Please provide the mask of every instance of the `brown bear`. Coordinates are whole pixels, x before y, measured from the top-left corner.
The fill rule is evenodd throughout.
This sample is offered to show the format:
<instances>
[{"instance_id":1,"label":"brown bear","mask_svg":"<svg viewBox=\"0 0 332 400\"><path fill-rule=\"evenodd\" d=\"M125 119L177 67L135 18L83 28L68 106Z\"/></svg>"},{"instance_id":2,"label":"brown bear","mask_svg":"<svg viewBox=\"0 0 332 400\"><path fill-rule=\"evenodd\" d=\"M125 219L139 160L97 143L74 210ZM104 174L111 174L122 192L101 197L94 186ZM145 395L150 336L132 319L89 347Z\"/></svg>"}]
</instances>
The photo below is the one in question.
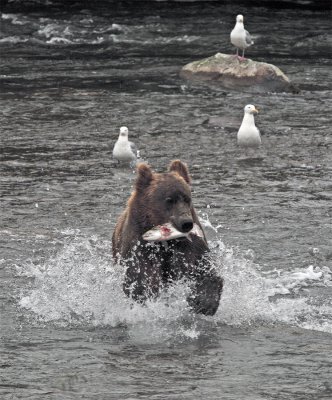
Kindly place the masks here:
<instances>
[{"instance_id":1,"label":"brown bear","mask_svg":"<svg viewBox=\"0 0 332 400\"><path fill-rule=\"evenodd\" d=\"M223 284L223 280L216 272L210 259L208 246L204 233L202 237L189 233L190 240L186 237L170 240L166 242L148 242L143 240L142 235L155 226L171 222L178 231L185 233L191 232L194 222L202 229L192 203L190 185L191 181L187 166L179 160L175 160L170 165L167 173L154 173L146 163L140 163L137 168L137 177L134 190L129 199L126 208L118 220L112 237L113 253L113 259L127 267L123 287L125 294L136 301L144 303L147 298L156 297L162 287L166 287L173 282L183 278L190 282L191 292L187 299L190 306L195 312L207 315L214 315L218 307Z\"/></svg>"}]
</instances>

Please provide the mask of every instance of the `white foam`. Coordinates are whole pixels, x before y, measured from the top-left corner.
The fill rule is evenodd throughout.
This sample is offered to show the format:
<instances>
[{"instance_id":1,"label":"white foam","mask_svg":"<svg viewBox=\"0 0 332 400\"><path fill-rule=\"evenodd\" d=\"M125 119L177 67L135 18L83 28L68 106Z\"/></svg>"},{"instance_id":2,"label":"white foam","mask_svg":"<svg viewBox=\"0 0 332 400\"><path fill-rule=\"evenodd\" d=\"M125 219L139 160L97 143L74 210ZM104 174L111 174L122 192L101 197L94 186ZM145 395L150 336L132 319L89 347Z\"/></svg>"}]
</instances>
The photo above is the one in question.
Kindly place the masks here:
<instances>
[{"instance_id":1,"label":"white foam","mask_svg":"<svg viewBox=\"0 0 332 400\"><path fill-rule=\"evenodd\" d=\"M72 37L73 35L69 26L64 27L57 23L49 23L42 27L38 30L38 35L47 38L46 43L49 44L70 44L74 42L66 37Z\"/></svg>"},{"instance_id":2,"label":"white foam","mask_svg":"<svg viewBox=\"0 0 332 400\"><path fill-rule=\"evenodd\" d=\"M28 42L28 39L25 39L18 36L11 36L3 38L0 39L0 43L10 43L15 44Z\"/></svg>"},{"instance_id":3,"label":"white foam","mask_svg":"<svg viewBox=\"0 0 332 400\"><path fill-rule=\"evenodd\" d=\"M53 37L45 42L48 44L72 44L73 42L68 39L61 37Z\"/></svg>"},{"instance_id":4,"label":"white foam","mask_svg":"<svg viewBox=\"0 0 332 400\"><path fill-rule=\"evenodd\" d=\"M111 29L122 31L126 30L127 28L123 25L118 24L114 23L111 25Z\"/></svg>"},{"instance_id":5,"label":"white foam","mask_svg":"<svg viewBox=\"0 0 332 400\"><path fill-rule=\"evenodd\" d=\"M29 22L23 19L25 18L20 15L12 14L8 14L2 13L1 15L1 19L6 20L11 20L11 23L15 25L24 25L28 23Z\"/></svg>"},{"instance_id":6,"label":"white foam","mask_svg":"<svg viewBox=\"0 0 332 400\"><path fill-rule=\"evenodd\" d=\"M51 23L49 24L48 24L38 30L38 34L41 36L45 36L46 38L50 38L54 35L59 33L59 26L60 25Z\"/></svg>"}]
</instances>

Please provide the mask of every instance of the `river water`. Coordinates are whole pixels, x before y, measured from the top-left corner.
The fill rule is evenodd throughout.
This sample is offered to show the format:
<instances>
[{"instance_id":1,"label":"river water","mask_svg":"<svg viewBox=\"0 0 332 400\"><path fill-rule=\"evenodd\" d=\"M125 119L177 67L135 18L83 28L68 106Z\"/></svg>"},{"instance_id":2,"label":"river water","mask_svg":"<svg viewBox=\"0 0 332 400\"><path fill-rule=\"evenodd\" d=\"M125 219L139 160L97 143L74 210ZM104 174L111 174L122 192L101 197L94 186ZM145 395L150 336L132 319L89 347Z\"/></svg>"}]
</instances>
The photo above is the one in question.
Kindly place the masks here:
<instances>
[{"instance_id":1,"label":"river water","mask_svg":"<svg viewBox=\"0 0 332 400\"><path fill-rule=\"evenodd\" d=\"M0 255L1 316L0 389L1 399L206 399L210 400L327 399L332 397L331 359L332 355L331 108L330 16L328 11L301 7L276 9L207 3L103 3L103 7L37 10L6 10L1 15L1 64ZM111 233L131 191L135 173L129 166L118 167L110 157L121 125L128 126L131 139L140 147L142 157L157 171L164 171L171 159L180 158L188 164L193 180L193 197L217 265L226 282L218 313L214 317L192 316L184 300L187 287L182 281L145 307L130 304L121 291L123 271L111 261ZM246 56L278 65L300 89L299 94L240 92L185 82L177 75L184 64L219 52L234 52L228 38L238 12L244 13L246 26L256 42ZM236 134L243 115L243 107L250 102L261 108L255 124L261 129L263 146L254 157L247 158L237 147Z\"/></svg>"}]
</instances>

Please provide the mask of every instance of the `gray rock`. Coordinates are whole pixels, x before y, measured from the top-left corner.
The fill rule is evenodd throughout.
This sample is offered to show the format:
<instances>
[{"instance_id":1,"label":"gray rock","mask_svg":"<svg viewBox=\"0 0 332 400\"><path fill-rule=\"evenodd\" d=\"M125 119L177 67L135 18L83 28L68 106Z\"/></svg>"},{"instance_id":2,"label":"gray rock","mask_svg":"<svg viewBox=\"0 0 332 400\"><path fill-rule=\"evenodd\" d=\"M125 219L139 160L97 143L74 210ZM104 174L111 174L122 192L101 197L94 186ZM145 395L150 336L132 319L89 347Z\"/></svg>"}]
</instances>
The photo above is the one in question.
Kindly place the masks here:
<instances>
[{"instance_id":1,"label":"gray rock","mask_svg":"<svg viewBox=\"0 0 332 400\"><path fill-rule=\"evenodd\" d=\"M180 77L190 80L197 81L201 81L231 89L249 89L254 92L266 92L270 91L283 92L298 92L298 89L292 84L287 76L276 66L267 63L254 61L250 59L239 60L236 56L219 53L202 60L191 62L183 67L180 72Z\"/></svg>"}]
</instances>

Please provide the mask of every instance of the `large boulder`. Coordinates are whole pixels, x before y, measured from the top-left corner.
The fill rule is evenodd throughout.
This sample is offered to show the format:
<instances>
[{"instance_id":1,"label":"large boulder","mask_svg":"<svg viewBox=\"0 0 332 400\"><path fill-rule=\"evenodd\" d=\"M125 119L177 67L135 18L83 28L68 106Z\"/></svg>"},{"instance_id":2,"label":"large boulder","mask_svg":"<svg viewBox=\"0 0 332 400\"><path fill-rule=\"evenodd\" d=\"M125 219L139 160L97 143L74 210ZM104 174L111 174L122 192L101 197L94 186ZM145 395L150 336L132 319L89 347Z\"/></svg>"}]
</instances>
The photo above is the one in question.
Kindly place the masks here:
<instances>
[{"instance_id":1,"label":"large boulder","mask_svg":"<svg viewBox=\"0 0 332 400\"><path fill-rule=\"evenodd\" d=\"M298 89L292 84L287 76L277 67L271 64L256 61L249 59L241 60L233 55L218 53L213 56L197 61L192 62L184 66L180 72L180 77L190 80L206 82L232 89L250 89L250 91L259 92L275 91L280 92L298 92Z\"/></svg>"}]
</instances>

